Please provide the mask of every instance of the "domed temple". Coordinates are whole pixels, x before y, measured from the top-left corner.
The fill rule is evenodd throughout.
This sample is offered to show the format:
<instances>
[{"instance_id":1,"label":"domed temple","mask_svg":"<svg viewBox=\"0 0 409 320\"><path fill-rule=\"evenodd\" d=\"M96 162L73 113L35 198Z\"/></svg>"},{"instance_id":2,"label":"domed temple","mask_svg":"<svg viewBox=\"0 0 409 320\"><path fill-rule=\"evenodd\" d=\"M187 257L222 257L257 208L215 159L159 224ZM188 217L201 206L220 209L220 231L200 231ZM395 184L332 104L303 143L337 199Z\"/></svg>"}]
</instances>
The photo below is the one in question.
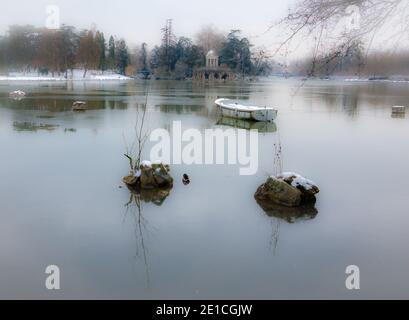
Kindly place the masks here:
<instances>
[{"instance_id":1,"label":"domed temple","mask_svg":"<svg viewBox=\"0 0 409 320\"><path fill-rule=\"evenodd\" d=\"M206 56L205 67L195 69L193 73L193 79L201 81L209 80L211 81L215 80L222 81L234 80L235 77L233 72L226 66L219 66L219 57L214 50L210 50Z\"/></svg>"}]
</instances>

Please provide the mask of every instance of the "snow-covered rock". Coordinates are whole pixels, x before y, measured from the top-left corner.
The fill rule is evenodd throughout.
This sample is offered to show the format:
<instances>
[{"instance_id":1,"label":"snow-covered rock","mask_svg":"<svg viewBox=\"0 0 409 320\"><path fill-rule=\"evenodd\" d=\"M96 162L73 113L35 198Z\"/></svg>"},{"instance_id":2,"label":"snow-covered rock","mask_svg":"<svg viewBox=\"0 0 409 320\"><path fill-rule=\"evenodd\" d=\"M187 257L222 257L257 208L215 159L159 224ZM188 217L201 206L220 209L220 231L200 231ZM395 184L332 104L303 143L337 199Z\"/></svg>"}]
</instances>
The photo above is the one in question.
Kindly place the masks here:
<instances>
[{"instance_id":1,"label":"snow-covered rock","mask_svg":"<svg viewBox=\"0 0 409 320\"><path fill-rule=\"evenodd\" d=\"M162 161L156 161L142 160L139 169L134 173L132 173L128 176L123 178L124 183L130 186L137 186L143 189L171 188L173 185L173 178L169 175L170 170L169 165L162 164Z\"/></svg>"},{"instance_id":2,"label":"snow-covered rock","mask_svg":"<svg viewBox=\"0 0 409 320\"><path fill-rule=\"evenodd\" d=\"M311 180L307 179L296 173L292 172L283 172L282 174L277 177L280 178L284 180L289 182L293 187L297 187L301 186L307 190L309 190L313 189L316 184Z\"/></svg>"},{"instance_id":3,"label":"snow-covered rock","mask_svg":"<svg viewBox=\"0 0 409 320\"><path fill-rule=\"evenodd\" d=\"M319 189L313 181L307 179L296 173L290 172L286 172L276 177L272 176L267 179L267 181L258 188L255 194L256 199L266 201L270 201L273 203L290 207L296 207L310 201L315 200L315 196L319 191Z\"/></svg>"},{"instance_id":4,"label":"snow-covered rock","mask_svg":"<svg viewBox=\"0 0 409 320\"><path fill-rule=\"evenodd\" d=\"M20 90L16 90L16 91L11 92L8 94L12 97L23 97L27 94L26 93Z\"/></svg>"},{"instance_id":5,"label":"snow-covered rock","mask_svg":"<svg viewBox=\"0 0 409 320\"><path fill-rule=\"evenodd\" d=\"M319 193L319 189L315 182L304 177L297 173L291 172L285 172L280 175L277 178L282 180L301 191L302 194L302 198L307 200L315 198L315 194Z\"/></svg>"},{"instance_id":6,"label":"snow-covered rock","mask_svg":"<svg viewBox=\"0 0 409 320\"><path fill-rule=\"evenodd\" d=\"M270 201L276 204L285 206L290 207L295 207L301 205L301 191L285 182L284 180L273 177L269 177L265 183L260 186L257 190L255 194L255 198L259 200Z\"/></svg>"}]
</instances>

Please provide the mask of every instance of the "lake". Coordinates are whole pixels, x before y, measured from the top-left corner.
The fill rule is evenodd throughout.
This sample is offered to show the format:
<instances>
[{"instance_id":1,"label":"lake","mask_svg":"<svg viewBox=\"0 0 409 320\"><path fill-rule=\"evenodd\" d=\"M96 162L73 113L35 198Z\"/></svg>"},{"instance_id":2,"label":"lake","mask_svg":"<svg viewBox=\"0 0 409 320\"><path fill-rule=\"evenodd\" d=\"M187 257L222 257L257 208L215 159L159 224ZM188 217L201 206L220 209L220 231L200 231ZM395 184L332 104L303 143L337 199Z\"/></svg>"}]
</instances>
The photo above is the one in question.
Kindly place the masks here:
<instances>
[{"instance_id":1,"label":"lake","mask_svg":"<svg viewBox=\"0 0 409 320\"><path fill-rule=\"evenodd\" d=\"M409 104L409 83L319 81L313 80L303 83L297 80L265 79L256 82L205 84L167 81L75 82L0 82L0 146L1 154L0 177L0 298L35 299L254 299L323 298L346 299L381 298L409 298L409 265L408 244L409 118L392 117L391 106ZM170 165L175 187L163 202L142 201L139 207L129 202L131 194L121 181L129 171L128 161L123 155L134 134L135 115L145 100L146 91L148 95L146 122L150 129L161 128L170 129L174 121L180 120L184 129L230 128L231 122L221 118L214 101L218 97L241 99L255 104L276 106L279 111L274 127L259 132L258 170L256 175L239 176L239 165ZM315 181L320 188L314 212L300 217L288 217L265 212L254 199L254 192L274 170L274 144L281 143L283 170L298 172ZM60 267L61 290L48 291L44 284L48 264ZM360 270L360 290L347 290L345 284L347 265L357 265ZM74 100L85 100L90 110L82 113L71 112L71 106ZM8 92L18 89L26 91L28 96L21 101L9 99ZM185 172L191 177L190 185L184 185L181 178Z\"/></svg>"}]
</instances>

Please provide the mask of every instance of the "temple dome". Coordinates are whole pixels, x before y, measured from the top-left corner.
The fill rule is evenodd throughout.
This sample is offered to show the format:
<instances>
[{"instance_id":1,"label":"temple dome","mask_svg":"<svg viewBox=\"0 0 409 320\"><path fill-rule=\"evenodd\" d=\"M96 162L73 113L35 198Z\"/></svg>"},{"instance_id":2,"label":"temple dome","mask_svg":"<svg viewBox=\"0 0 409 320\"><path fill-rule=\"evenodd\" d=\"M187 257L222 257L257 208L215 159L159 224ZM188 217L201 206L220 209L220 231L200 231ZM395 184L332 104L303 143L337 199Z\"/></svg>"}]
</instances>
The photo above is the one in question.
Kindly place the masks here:
<instances>
[{"instance_id":1,"label":"temple dome","mask_svg":"<svg viewBox=\"0 0 409 320\"><path fill-rule=\"evenodd\" d=\"M211 57L216 58L218 57L215 51L213 50L209 50L206 56L208 58L213 58Z\"/></svg>"},{"instance_id":2,"label":"temple dome","mask_svg":"<svg viewBox=\"0 0 409 320\"><path fill-rule=\"evenodd\" d=\"M219 57L218 56L214 50L209 50L209 51L206 55L206 67L209 68L218 68L219 61Z\"/></svg>"}]
</instances>

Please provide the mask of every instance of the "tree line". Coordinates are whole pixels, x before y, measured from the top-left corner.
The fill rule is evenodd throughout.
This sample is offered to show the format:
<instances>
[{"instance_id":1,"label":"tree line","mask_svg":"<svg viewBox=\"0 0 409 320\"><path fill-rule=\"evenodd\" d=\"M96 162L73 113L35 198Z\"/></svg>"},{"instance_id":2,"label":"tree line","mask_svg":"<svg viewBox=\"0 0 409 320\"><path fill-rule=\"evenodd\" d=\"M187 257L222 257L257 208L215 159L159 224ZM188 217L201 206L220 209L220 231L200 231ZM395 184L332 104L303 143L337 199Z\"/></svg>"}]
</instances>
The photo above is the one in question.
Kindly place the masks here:
<instances>
[{"instance_id":1,"label":"tree line","mask_svg":"<svg viewBox=\"0 0 409 320\"><path fill-rule=\"evenodd\" d=\"M214 50L219 57L219 62L221 66L227 67L237 74L246 75L265 75L271 73L273 62L266 57L260 58L258 50L252 50L253 46L247 38L243 37L240 30L231 30L227 35L210 26L203 27L196 35L194 39L186 37L176 37L172 29L172 23L169 19L166 24L162 29L162 41L160 45L154 47L150 53L150 58L149 71L158 76L182 78L191 77L195 68L201 67L205 67L205 57L209 50Z\"/></svg>"},{"instance_id":2,"label":"tree line","mask_svg":"<svg viewBox=\"0 0 409 320\"><path fill-rule=\"evenodd\" d=\"M107 41L104 34L97 30L77 30L74 26L63 25L59 30L52 30L30 26L12 25L4 36L0 37L0 70L9 71L31 72L36 71L41 74L63 75L67 76L75 69L82 69L84 78L89 70L109 70L128 75L140 75L147 77L153 74L158 77L188 78L192 76L194 69L205 66L205 56L209 50L215 50L219 56L220 65L228 67L238 74L246 75L255 74L267 74L271 72L273 63L258 51L253 50L253 46L247 38L242 36L240 30L233 30L226 34L211 27L204 27L196 34L194 39L182 36L177 38L172 29L172 21L168 20L162 30L162 43L150 49L146 43L130 49L124 39L118 39L111 35Z\"/></svg>"},{"instance_id":3,"label":"tree line","mask_svg":"<svg viewBox=\"0 0 409 320\"><path fill-rule=\"evenodd\" d=\"M77 31L75 27L63 25L60 29L54 30L29 26L21 26L15 25L9 27L7 34L0 38L0 68L3 70L27 72L33 71L37 71L41 74L64 74L68 78L68 73L76 68L84 70L84 78L89 70L114 70L122 74L125 74L126 69L130 62L127 44L124 39L116 39L111 35L107 44L104 34L100 31L86 30Z\"/></svg>"},{"instance_id":4,"label":"tree line","mask_svg":"<svg viewBox=\"0 0 409 320\"><path fill-rule=\"evenodd\" d=\"M332 49L323 51L318 54L308 56L301 59L295 60L288 66L287 71L289 74L307 77L314 77L327 78L333 76L352 76L358 78L381 79L390 77L409 79L409 50L375 50L368 52L363 42L359 40L355 40L343 46L338 46Z\"/></svg>"}]
</instances>

